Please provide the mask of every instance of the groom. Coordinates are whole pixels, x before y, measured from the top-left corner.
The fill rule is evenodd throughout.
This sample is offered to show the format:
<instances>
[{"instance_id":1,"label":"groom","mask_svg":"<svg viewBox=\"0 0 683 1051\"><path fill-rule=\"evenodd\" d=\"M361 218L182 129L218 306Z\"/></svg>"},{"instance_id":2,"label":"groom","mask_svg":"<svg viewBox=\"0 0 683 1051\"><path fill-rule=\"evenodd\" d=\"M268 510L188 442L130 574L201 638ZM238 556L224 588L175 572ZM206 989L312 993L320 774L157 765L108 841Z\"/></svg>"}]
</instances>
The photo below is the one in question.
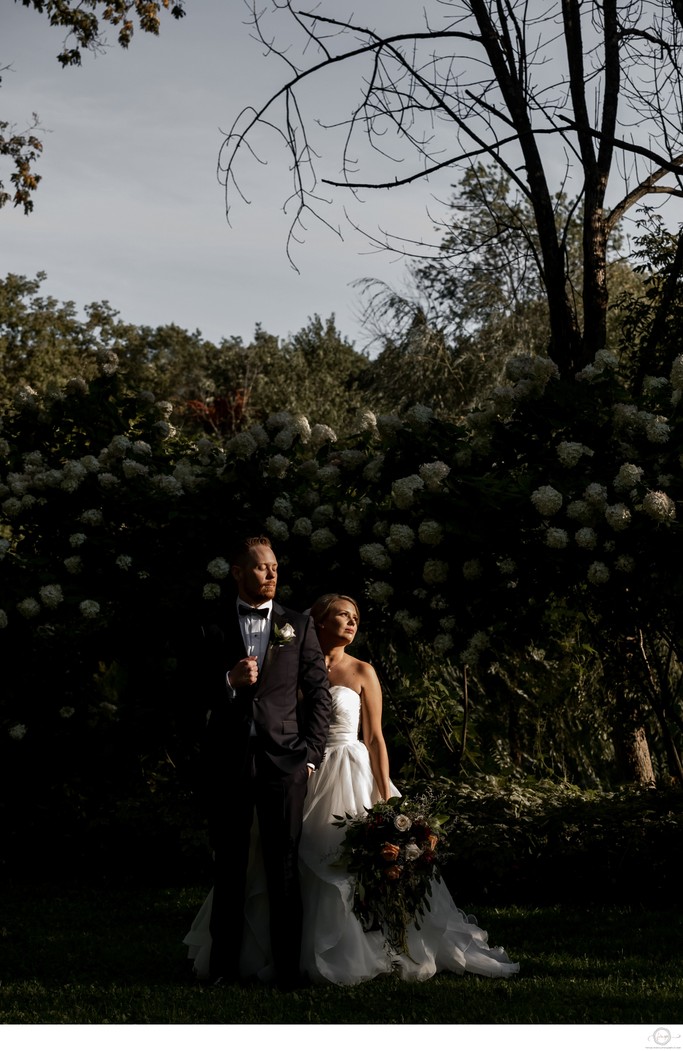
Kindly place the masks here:
<instances>
[{"instance_id":1,"label":"groom","mask_svg":"<svg viewBox=\"0 0 683 1051\"><path fill-rule=\"evenodd\" d=\"M214 853L215 883L210 930L212 937L210 972L212 981L238 981L248 857L253 816L257 814L269 895L271 944L276 982L283 988L298 984L302 929L302 909L298 875L298 850L308 778L322 761L332 707L324 659L310 618L282 607L274 600L279 566L267 536L244 539L232 557L231 571L237 585L237 601L222 623L204 626L205 670L210 713L206 728L204 757L209 788L209 830Z\"/></svg>"}]
</instances>

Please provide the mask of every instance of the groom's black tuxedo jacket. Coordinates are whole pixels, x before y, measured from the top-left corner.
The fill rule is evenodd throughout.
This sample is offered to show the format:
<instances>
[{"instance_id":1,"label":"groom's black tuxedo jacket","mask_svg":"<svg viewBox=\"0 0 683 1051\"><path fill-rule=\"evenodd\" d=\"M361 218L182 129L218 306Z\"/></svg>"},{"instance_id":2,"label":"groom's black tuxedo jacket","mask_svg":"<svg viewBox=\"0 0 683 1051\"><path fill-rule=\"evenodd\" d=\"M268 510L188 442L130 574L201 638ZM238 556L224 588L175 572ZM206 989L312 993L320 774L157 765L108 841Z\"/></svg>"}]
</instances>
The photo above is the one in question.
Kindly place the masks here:
<instances>
[{"instance_id":1,"label":"groom's black tuxedo jacket","mask_svg":"<svg viewBox=\"0 0 683 1051\"><path fill-rule=\"evenodd\" d=\"M310 617L284 608L274 601L270 624L270 642L255 685L237 690L235 696L226 685L226 675L246 653L236 610L229 612L223 621L204 626L203 697L210 712L206 728L205 760L213 767L213 778L222 770L221 780L238 776L249 748L252 723L256 733L258 750L283 777L309 762L317 767L322 760L331 716L331 700L324 658ZM281 629L288 624L294 629L294 637L288 642L279 641L275 631L276 626Z\"/></svg>"}]
</instances>

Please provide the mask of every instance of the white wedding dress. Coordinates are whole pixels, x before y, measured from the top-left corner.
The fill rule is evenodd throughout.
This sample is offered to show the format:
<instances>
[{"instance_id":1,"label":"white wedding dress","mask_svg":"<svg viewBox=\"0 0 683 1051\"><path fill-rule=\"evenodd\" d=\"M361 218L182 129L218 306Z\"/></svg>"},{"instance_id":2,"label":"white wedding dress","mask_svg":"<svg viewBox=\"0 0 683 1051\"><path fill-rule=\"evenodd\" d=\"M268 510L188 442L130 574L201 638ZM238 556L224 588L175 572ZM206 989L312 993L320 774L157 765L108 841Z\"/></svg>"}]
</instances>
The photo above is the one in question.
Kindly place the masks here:
<instances>
[{"instance_id":1,"label":"white wedding dress","mask_svg":"<svg viewBox=\"0 0 683 1051\"><path fill-rule=\"evenodd\" d=\"M331 687L333 710L324 763L310 779L299 855L304 916L301 968L313 981L352 985L389 972L409 980L425 980L440 971L506 978L520 969L500 947L488 947L487 933L457 907L443 882L432 881L429 909L420 920L420 930L412 924L407 933L408 954L392 953L380 931L365 932L353 911L354 877L335 861L344 831L331 824L333 815L362 814L379 799L366 746L358 739L361 700L357 693L344 685ZM266 981L272 977L268 940L268 904L257 833L252 838L245 917L245 931L240 969L244 976L256 975ZM198 976L207 976L211 940L209 926L212 894L208 896L184 940Z\"/></svg>"}]
</instances>

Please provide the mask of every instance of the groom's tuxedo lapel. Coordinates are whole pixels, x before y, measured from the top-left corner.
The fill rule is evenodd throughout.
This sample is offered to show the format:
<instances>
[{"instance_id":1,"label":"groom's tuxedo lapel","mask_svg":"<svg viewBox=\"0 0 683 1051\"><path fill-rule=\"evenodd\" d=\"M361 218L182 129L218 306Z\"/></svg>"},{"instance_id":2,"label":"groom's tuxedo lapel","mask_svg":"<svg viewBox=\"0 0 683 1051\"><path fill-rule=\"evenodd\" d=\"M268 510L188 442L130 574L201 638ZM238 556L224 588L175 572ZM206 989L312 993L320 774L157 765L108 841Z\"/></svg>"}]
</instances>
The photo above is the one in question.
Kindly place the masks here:
<instances>
[{"instance_id":1,"label":"groom's tuxedo lapel","mask_svg":"<svg viewBox=\"0 0 683 1051\"><path fill-rule=\"evenodd\" d=\"M271 669L278 647L275 641L275 627L281 628L286 621L285 614L283 608L274 602L270 624L270 634L269 641L259 678L261 684Z\"/></svg>"}]
</instances>

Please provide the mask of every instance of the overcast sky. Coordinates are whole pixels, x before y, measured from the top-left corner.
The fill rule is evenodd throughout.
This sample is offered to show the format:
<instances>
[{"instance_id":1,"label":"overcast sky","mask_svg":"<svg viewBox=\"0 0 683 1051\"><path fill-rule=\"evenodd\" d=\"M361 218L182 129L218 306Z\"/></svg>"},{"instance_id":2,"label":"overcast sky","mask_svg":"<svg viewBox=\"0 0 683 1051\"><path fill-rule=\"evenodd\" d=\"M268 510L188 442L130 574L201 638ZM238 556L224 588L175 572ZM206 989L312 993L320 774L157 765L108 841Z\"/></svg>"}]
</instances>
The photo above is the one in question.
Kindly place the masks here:
<instances>
[{"instance_id":1,"label":"overcast sky","mask_svg":"<svg viewBox=\"0 0 683 1051\"><path fill-rule=\"evenodd\" d=\"M62 69L56 59L64 34L32 9L4 0L1 18L0 65L12 67L1 75L0 113L22 130L35 110L44 129L44 155L36 167L42 178L31 216L11 207L0 211L0 272L33 276L39 269L48 272L43 291L79 306L106 298L129 323L154 325L174 322L215 341L234 334L250 340L256 324L281 337L300 329L313 314L336 315L338 328L360 348L365 342L358 322L359 295L350 282L370 275L401 285L404 265L385 254L377 254L347 225L343 242L322 227L312 227L294 255L301 274L292 271L285 250L288 221L281 212L289 177L273 140L263 143L269 166L251 165L245 187L253 203L236 207L229 226L225 219L223 190L215 174L222 134L245 104L259 104L282 80L282 66L251 40L241 0L189 0L187 17L179 22L164 16L158 39L137 32L127 52L115 46L101 56L86 55L81 68ZM380 225L428 236L432 227L425 210L428 200L425 190L375 195L355 217L375 230ZM414 0L367 0L364 15L391 12L392 23L415 14Z\"/></svg>"}]
</instances>

